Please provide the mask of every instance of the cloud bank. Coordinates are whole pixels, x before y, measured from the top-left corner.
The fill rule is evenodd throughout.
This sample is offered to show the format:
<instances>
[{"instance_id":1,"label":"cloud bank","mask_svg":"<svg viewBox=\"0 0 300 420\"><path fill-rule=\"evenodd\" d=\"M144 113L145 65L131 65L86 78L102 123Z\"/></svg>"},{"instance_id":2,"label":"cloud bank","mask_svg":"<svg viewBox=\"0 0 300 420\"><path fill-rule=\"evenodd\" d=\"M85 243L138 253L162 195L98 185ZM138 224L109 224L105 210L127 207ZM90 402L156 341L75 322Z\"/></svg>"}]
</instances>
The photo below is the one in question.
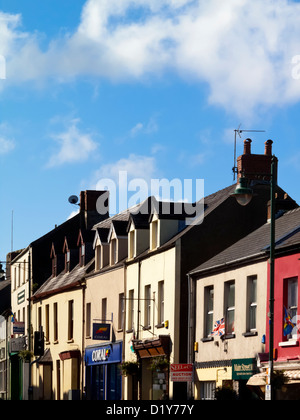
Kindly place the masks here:
<instances>
[{"instance_id":1,"label":"cloud bank","mask_svg":"<svg viewBox=\"0 0 300 420\"><path fill-rule=\"evenodd\" d=\"M7 85L34 81L38 83L52 79L63 83L81 76L90 76L109 79L115 82L134 80L142 81L146 78L166 75L170 72L194 83L205 83L208 87L208 102L240 115L250 113L258 106L286 105L300 100L300 82L293 77L293 57L300 54L300 3L289 0L184 0L87 0L83 8L79 23L73 32L51 41L46 49L41 48L38 35L21 30L21 16L0 13L0 54L6 58L7 70Z\"/></svg>"}]
</instances>

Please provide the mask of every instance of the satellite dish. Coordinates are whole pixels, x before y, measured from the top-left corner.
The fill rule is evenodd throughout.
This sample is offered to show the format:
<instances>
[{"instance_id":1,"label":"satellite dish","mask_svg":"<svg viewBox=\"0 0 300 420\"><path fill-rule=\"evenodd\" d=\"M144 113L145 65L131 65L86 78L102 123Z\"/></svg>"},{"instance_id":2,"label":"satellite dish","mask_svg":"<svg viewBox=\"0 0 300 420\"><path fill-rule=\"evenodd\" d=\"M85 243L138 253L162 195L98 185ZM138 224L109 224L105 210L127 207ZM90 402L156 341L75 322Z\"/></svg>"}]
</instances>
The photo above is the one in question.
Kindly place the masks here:
<instances>
[{"instance_id":1,"label":"satellite dish","mask_svg":"<svg viewBox=\"0 0 300 420\"><path fill-rule=\"evenodd\" d=\"M69 203L73 204L77 204L78 202L78 197L75 195L71 195L68 199Z\"/></svg>"}]
</instances>

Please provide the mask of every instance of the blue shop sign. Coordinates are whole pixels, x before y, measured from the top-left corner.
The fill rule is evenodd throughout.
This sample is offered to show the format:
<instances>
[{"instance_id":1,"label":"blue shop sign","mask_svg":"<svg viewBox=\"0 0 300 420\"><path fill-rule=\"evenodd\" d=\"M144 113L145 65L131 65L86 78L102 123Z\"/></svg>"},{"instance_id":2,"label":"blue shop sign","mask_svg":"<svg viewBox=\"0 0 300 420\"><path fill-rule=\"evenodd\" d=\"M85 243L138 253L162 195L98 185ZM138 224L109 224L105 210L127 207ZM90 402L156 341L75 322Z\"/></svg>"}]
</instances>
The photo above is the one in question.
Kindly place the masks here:
<instances>
[{"instance_id":1,"label":"blue shop sign","mask_svg":"<svg viewBox=\"0 0 300 420\"><path fill-rule=\"evenodd\" d=\"M98 340L109 341L110 339L110 324L102 323L94 323L93 326L93 340Z\"/></svg>"},{"instance_id":2,"label":"blue shop sign","mask_svg":"<svg viewBox=\"0 0 300 420\"><path fill-rule=\"evenodd\" d=\"M85 362L87 366L102 364L115 363L121 363L122 359L122 342L116 342L118 343L113 343L102 346L87 348L85 350Z\"/></svg>"}]
</instances>

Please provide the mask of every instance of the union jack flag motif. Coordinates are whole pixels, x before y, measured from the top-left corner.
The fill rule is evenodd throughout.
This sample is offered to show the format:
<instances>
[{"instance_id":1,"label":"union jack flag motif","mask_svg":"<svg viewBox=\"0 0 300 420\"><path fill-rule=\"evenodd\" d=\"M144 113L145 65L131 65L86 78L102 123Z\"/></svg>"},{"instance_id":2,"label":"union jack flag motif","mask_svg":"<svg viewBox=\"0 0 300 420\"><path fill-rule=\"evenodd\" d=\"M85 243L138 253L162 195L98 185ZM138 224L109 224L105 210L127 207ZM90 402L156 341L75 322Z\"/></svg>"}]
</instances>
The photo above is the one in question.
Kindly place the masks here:
<instances>
[{"instance_id":1,"label":"union jack flag motif","mask_svg":"<svg viewBox=\"0 0 300 420\"><path fill-rule=\"evenodd\" d=\"M214 323L214 328L211 334L213 336L221 336L225 334L225 321L223 317L221 320L216 321L215 325Z\"/></svg>"}]
</instances>

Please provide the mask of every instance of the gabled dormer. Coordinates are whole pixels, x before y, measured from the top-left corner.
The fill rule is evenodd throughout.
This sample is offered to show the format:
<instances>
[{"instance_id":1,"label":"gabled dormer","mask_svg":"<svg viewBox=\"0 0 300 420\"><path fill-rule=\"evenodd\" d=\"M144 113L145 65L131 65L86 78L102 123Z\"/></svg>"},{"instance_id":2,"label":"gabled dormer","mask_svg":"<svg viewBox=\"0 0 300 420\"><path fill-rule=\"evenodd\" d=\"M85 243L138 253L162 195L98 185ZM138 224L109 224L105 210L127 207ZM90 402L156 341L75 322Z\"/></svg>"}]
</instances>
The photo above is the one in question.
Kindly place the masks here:
<instances>
[{"instance_id":1,"label":"gabled dormer","mask_svg":"<svg viewBox=\"0 0 300 420\"><path fill-rule=\"evenodd\" d=\"M108 240L109 228L97 228L95 232L94 237L93 247L95 254L95 270L98 271L108 265L110 261L110 248Z\"/></svg>"},{"instance_id":2,"label":"gabled dormer","mask_svg":"<svg viewBox=\"0 0 300 420\"><path fill-rule=\"evenodd\" d=\"M66 273L72 271L72 270L78 263L78 251L74 237L70 237L66 236L64 240L63 250L64 260L64 269Z\"/></svg>"},{"instance_id":3,"label":"gabled dormer","mask_svg":"<svg viewBox=\"0 0 300 420\"><path fill-rule=\"evenodd\" d=\"M56 250L60 248L55 242L52 242L50 254L50 258L52 261L52 277L56 277L63 269L64 267L64 255Z\"/></svg>"},{"instance_id":4,"label":"gabled dormer","mask_svg":"<svg viewBox=\"0 0 300 420\"><path fill-rule=\"evenodd\" d=\"M136 257L148 249L149 245L149 234L150 230L149 219L149 214L143 214L139 213L137 214L131 214L129 220L127 229L128 235L128 258L132 259Z\"/></svg>"},{"instance_id":5,"label":"gabled dormer","mask_svg":"<svg viewBox=\"0 0 300 420\"><path fill-rule=\"evenodd\" d=\"M112 221L108 236L108 241L110 245L110 264L111 266L121 261L127 257L128 249L128 242L127 231L128 221L123 221L117 220L119 221Z\"/></svg>"},{"instance_id":6,"label":"gabled dormer","mask_svg":"<svg viewBox=\"0 0 300 420\"><path fill-rule=\"evenodd\" d=\"M184 203L178 202L157 202L157 205L153 206L153 210L149 218L150 228L150 250L154 250L158 248L164 244L174 236L181 231L186 227L186 220L191 217L193 209L192 205ZM189 212L186 211L186 206L190 206Z\"/></svg>"}]
</instances>

